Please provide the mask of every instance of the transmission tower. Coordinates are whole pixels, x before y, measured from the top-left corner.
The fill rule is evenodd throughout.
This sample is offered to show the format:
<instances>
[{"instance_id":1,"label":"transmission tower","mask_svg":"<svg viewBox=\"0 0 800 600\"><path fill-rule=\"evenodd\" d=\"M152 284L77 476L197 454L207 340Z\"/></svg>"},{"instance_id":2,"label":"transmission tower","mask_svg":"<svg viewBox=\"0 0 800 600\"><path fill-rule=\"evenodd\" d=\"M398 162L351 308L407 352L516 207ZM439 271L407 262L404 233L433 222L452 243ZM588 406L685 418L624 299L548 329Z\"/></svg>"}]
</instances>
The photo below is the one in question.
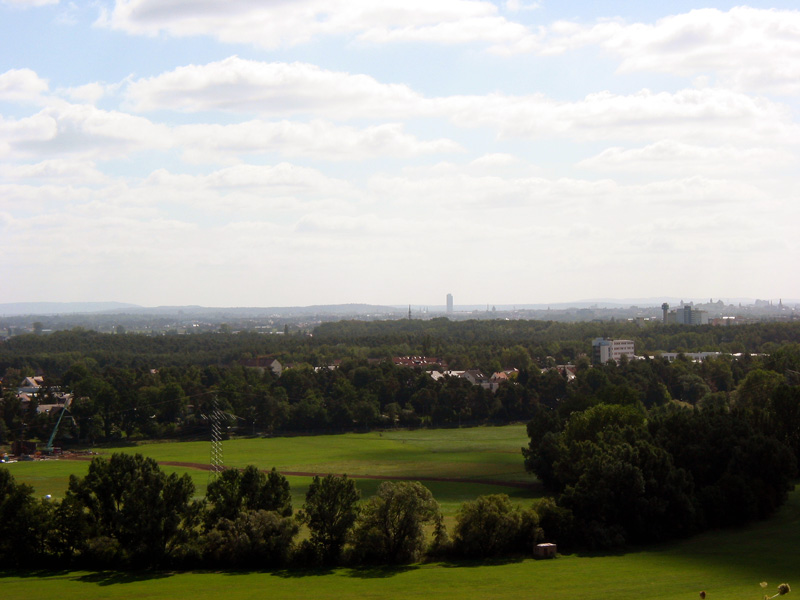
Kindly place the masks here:
<instances>
[{"instance_id":1,"label":"transmission tower","mask_svg":"<svg viewBox=\"0 0 800 600\"><path fill-rule=\"evenodd\" d=\"M213 405L209 418L211 430L211 441L210 480L216 478L224 469L222 441L222 423L225 417L224 413L219 408L217 398L214 396Z\"/></svg>"}]
</instances>

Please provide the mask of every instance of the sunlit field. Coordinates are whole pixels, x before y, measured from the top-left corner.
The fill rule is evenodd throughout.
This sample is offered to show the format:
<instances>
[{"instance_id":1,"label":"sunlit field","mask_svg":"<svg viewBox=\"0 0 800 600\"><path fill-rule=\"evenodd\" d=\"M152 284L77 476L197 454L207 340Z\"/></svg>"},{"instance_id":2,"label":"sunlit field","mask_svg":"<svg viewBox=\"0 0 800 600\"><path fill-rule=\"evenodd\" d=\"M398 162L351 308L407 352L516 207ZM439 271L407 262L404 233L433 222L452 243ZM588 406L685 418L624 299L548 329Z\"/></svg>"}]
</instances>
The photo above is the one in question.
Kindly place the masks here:
<instances>
[{"instance_id":1,"label":"sunlit field","mask_svg":"<svg viewBox=\"0 0 800 600\"><path fill-rule=\"evenodd\" d=\"M461 504L482 494L504 493L525 504L539 496L535 487L517 487L512 484L535 484L534 478L525 472L520 448L528 442L524 425L442 430L398 431L318 436L234 439L222 442L226 467L242 467L251 464L263 469L276 468L286 474L292 490L294 508L300 508L312 478L290 473L345 473L354 478L363 498L373 495L383 477L422 480L440 503L446 519L450 521ZM166 464L171 462L207 466L210 459L210 442L167 442L94 449L101 457L116 452L140 453L160 461L165 472L188 473L195 483L197 497L204 496L210 473L199 468ZM48 460L7 465L17 480L32 485L37 495L61 498L66 490L70 473L81 476L86 474L90 462L78 460Z\"/></svg>"}]
</instances>

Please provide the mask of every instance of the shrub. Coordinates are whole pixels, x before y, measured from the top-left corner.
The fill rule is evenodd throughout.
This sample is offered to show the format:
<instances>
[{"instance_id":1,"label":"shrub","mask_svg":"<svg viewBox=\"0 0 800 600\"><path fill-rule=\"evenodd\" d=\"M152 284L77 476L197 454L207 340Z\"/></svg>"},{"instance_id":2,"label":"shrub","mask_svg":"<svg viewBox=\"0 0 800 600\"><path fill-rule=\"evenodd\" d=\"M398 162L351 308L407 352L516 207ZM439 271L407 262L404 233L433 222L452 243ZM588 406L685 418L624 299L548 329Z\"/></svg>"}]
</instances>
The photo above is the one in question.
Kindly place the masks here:
<instances>
[{"instance_id":1,"label":"shrub","mask_svg":"<svg viewBox=\"0 0 800 600\"><path fill-rule=\"evenodd\" d=\"M376 495L370 498L363 506L353 534L354 558L361 562L376 562L393 563L412 562L418 559L425 547L424 524L438 521L441 515L439 506L429 490L418 482L383 482L379 487Z\"/></svg>"}]
</instances>

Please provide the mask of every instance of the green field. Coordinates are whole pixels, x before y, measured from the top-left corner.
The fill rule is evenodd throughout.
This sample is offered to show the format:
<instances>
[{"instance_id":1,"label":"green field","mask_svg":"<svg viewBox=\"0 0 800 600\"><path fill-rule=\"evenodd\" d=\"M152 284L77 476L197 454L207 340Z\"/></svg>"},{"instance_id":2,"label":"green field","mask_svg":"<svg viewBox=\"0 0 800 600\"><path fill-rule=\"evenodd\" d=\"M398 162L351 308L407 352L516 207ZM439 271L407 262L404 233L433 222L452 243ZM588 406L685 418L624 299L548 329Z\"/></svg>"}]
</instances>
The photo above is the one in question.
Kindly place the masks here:
<instances>
[{"instance_id":1,"label":"green field","mask_svg":"<svg viewBox=\"0 0 800 600\"><path fill-rule=\"evenodd\" d=\"M494 480L530 482L532 478L524 471L520 450L528 441L524 425L443 430L394 431L339 435L241 439L223 442L224 461L227 466L242 467L251 464L264 468L276 467L280 471L322 472L409 477L459 477L474 480ZM209 463L210 444L206 442L153 443L104 451L139 452L160 461L171 461Z\"/></svg>"},{"instance_id":2,"label":"green field","mask_svg":"<svg viewBox=\"0 0 800 600\"><path fill-rule=\"evenodd\" d=\"M770 594L782 582L800 585L797 543L800 538L800 492L793 492L787 505L771 520L742 529L709 533L683 542L611 555L564 556L552 561L517 560L493 564L471 563L438 563L392 568L244 573L151 573L139 574L62 572L49 565L37 572L0 574L0 598L9 600L52 597L60 600L191 598L237 600L269 596L282 599L305 598L454 598L631 599L692 599L705 589L709 598L760 600L765 595L758 582L768 581ZM223 443L226 466L254 465L286 471L325 472L417 478L421 476L466 479L475 483L426 481L451 521L459 503L484 493L507 492L526 504L535 496L531 490L487 484L487 480L532 481L524 471L519 449L527 440L523 426L289 438L231 440ZM43 461L7 465L17 479L35 486L37 494L62 496L70 473L85 474L89 463L76 461ZM209 455L209 443L160 443L102 451L140 452L161 461L206 463ZM167 472L191 473L201 497L208 479L208 472L183 467L165 466ZM295 508L300 508L310 478L290 476ZM357 479L363 496L372 495L380 480Z\"/></svg>"},{"instance_id":3,"label":"green field","mask_svg":"<svg viewBox=\"0 0 800 600\"><path fill-rule=\"evenodd\" d=\"M448 523L461 504L482 494L504 493L521 502L536 497L535 490L487 483L493 481L517 483L533 483L533 478L524 471L520 449L527 441L525 426L513 426L442 430L428 430L279 438L254 438L230 440L223 443L225 466L242 467L252 464L264 469L275 467L281 472L324 473L345 473L355 478L363 498L373 495L380 483L380 476L409 479L432 478L466 480L454 482L427 480L423 481L440 503ZM8 467L17 480L34 486L37 495L64 496L70 474L85 475L89 463L81 461L48 460L44 461L12 463ZM137 452L161 462L171 462L207 464L210 456L210 442L171 442L95 449L101 456L117 452ZM208 471L178 466L162 465L165 472L189 473L195 483L197 497L204 496L209 476ZM302 505L311 477L288 475L295 509ZM379 479L367 479L362 476L375 476Z\"/></svg>"}]
</instances>

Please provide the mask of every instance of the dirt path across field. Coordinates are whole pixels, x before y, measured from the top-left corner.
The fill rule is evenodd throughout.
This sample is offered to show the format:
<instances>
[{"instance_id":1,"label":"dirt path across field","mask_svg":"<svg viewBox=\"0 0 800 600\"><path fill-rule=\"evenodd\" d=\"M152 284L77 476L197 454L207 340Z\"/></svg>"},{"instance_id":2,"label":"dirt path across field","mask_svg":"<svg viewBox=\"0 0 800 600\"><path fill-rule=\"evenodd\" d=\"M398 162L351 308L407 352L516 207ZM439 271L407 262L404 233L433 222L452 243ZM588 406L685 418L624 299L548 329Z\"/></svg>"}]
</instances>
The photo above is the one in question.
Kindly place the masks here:
<instances>
[{"instance_id":1,"label":"dirt path across field","mask_svg":"<svg viewBox=\"0 0 800 600\"><path fill-rule=\"evenodd\" d=\"M524 489L535 490L539 488L539 482L528 483L524 482L459 478L451 478L422 476L412 477L362 474L347 474L350 479L360 479L405 481L409 480L422 481L479 484L510 487ZM162 465L190 468L209 471L212 467L206 463L197 463L174 461L158 461ZM337 473L286 471L279 471L283 476L291 476L312 477L316 476L323 477L327 475L342 475ZM79 455L66 456L62 458L69 460L91 460L93 456Z\"/></svg>"}]
</instances>

